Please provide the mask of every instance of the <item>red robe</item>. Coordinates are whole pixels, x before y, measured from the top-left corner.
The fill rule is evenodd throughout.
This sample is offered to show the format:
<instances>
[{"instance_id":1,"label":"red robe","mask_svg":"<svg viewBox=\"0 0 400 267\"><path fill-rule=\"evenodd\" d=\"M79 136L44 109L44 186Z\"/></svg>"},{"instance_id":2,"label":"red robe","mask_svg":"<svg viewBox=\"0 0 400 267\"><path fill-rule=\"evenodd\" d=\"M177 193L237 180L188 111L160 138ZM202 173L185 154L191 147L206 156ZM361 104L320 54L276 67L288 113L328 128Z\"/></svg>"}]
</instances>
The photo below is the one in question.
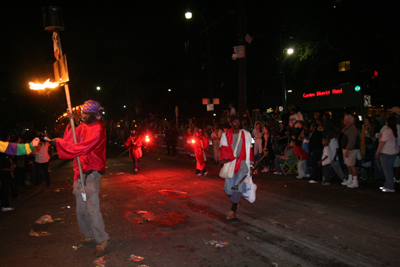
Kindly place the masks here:
<instances>
[{"instance_id":1,"label":"red robe","mask_svg":"<svg viewBox=\"0 0 400 267\"><path fill-rule=\"evenodd\" d=\"M76 161L76 157L80 156L83 174L90 171L105 171L106 153L106 131L103 122L97 121L89 125L82 123L75 129L78 143L74 143L73 138L72 131L68 125L65 131L63 139L57 138L56 148L60 159L68 159L75 158L74 163L74 180L79 180L79 170Z\"/></svg>"},{"instance_id":2,"label":"red robe","mask_svg":"<svg viewBox=\"0 0 400 267\"><path fill-rule=\"evenodd\" d=\"M233 153L234 153L232 146L233 138L233 129L229 129L225 134L227 139L228 145L228 146L221 145L221 151L220 160L225 159L229 160L227 162L233 161L236 158ZM234 172L237 174L240 168L242 160L246 160L246 149L245 144L246 146L244 131L241 131L242 144L240 156L236 160L235 168ZM250 149L250 162L254 162L254 155L251 147Z\"/></svg>"},{"instance_id":3,"label":"red robe","mask_svg":"<svg viewBox=\"0 0 400 267\"><path fill-rule=\"evenodd\" d=\"M129 149L129 155L131 159L134 158L136 158L137 159L142 157L142 149L141 151L142 143L142 138L138 135L134 135L136 136L130 136L126 141L124 145ZM136 144L134 145L133 146L133 141Z\"/></svg>"},{"instance_id":4,"label":"red robe","mask_svg":"<svg viewBox=\"0 0 400 267\"><path fill-rule=\"evenodd\" d=\"M205 168L205 164L206 158L204 149L205 150L206 150L208 146L208 139L202 135L200 136L196 136L195 140L195 144L194 151L196 159L196 169L201 171L202 170Z\"/></svg>"}]
</instances>

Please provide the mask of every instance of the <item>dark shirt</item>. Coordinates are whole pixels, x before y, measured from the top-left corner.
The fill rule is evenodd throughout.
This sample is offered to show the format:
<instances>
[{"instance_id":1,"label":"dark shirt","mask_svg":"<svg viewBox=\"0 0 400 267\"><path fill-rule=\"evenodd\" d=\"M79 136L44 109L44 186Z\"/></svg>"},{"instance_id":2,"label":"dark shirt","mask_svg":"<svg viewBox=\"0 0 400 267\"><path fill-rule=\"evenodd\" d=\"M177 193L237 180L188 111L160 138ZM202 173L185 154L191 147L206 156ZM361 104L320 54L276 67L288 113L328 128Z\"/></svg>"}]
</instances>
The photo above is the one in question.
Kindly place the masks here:
<instances>
[{"instance_id":1,"label":"dark shirt","mask_svg":"<svg viewBox=\"0 0 400 267\"><path fill-rule=\"evenodd\" d=\"M332 120L333 119L328 119L323 122L324 132L326 134L330 131L334 132L335 134L336 128Z\"/></svg>"},{"instance_id":2,"label":"dark shirt","mask_svg":"<svg viewBox=\"0 0 400 267\"><path fill-rule=\"evenodd\" d=\"M271 134L268 138L268 140L266 140L265 139L266 135L264 134L262 138L262 147L264 150L265 144L266 141L267 141L266 150L270 152L268 153L273 153L273 149L271 139Z\"/></svg>"},{"instance_id":3,"label":"dark shirt","mask_svg":"<svg viewBox=\"0 0 400 267\"><path fill-rule=\"evenodd\" d=\"M287 136L286 134L287 130L288 129L284 128L283 129L279 131L278 135L279 141L278 139L278 144L287 144L288 140ZM285 137L281 139L280 138L280 137Z\"/></svg>"},{"instance_id":4,"label":"dark shirt","mask_svg":"<svg viewBox=\"0 0 400 267\"><path fill-rule=\"evenodd\" d=\"M322 139L322 132L318 130L315 130L311 135L309 139L309 149L311 152L324 149L323 148Z\"/></svg>"},{"instance_id":5,"label":"dark shirt","mask_svg":"<svg viewBox=\"0 0 400 267\"><path fill-rule=\"evenodd\" d=\"M305 128L295 128L294 134L296 143L296 146L300 146L301 148L303 140L299 140L301 134L304 129Z\"/></svg>"},{"instance_id":6,"label":"dark shirt","mask_svg":"<svg viewBox=\"0 0 400 267\"><path fill-rule=\"evenodd\" d=\"M10 171L6 171L3 169L7 168L11 168L11 166L12 164L10 159L9 156L3 153L0 153L0 174L3 178L7 177L12 178L11 173Z\"/></svg>"}]
</instances>

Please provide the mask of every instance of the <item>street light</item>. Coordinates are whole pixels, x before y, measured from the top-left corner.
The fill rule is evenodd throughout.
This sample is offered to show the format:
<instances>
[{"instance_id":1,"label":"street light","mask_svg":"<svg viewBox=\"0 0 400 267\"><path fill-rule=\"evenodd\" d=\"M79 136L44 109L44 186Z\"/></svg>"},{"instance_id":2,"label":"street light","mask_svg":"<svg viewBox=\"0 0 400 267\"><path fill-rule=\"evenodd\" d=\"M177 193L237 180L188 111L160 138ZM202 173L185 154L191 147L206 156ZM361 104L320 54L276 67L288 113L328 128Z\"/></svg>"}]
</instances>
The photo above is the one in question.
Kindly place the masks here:
<instances>
[{"instance_id":1,"label":"street light","mask_svg":"<svg viewBox=\"0 0 400 267\"><path fill-rule=\"evenodd\" d=\"M205 29L207 37L207 51L208 71L208 78L209 88L210 100L212 104L213 102L213 94L212 81L211 58L210 42L209 37L208 27L204 18L199 12L193 12L196 14L201 18L204 24ZM191 19L193 15L192 12L188 11L185 14L185 18L189 20L190 19Z\"/></svg>"},{"instance_id":2,"label":"street light","mask_svg":"<svg viewBox=\"0 0 400 267\"><path fill-rule=\"evenodd\" d=\"M282 98L283 108L283 112L286 113L287 111L287 95L285 78L283 64L283 54L286 52L287 55L291 55L294 53L294 49L292 48L286 48L288 49L283 49L280 55L280 61L279 59L280 65L280 67L282 75L282 82L283 86L282 90L283 90Z\"/></svg>"},{"instance_id":3,"label":"street light","mask_svg":"<svg viewBox=\"0 0 400 267\"><path fill-rule=\"evenodd\" d=\"M96 88L99 92L101 88L100 87L100 86L97 86Z\"/></svg>"},{"instance_id":4,"label":"street light","mask_svg":"<svg viewBox=\"0 0 400 267\"><path fill-rule=\"evenodd\" d=\"M189 11L185 13L185 18L187 19L191 19L192 17L192 13Z\"/></svg>"}]
</instances>

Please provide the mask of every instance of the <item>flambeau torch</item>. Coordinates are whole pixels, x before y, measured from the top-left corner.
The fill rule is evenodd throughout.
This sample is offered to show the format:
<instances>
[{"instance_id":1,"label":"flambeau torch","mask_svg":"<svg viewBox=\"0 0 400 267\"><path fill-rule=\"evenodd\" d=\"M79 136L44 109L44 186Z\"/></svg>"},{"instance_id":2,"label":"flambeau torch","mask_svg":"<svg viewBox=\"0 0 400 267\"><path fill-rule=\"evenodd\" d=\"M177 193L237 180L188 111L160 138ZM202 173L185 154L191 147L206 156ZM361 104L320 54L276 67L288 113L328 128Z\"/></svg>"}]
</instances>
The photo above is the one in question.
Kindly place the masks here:
<instances>
[{"instance_id":1,"label":"flambeau torch","mask_svg":"<svg viewBox=\"0 0 400 267\"><path fill-rule=\"evenodd\" d=\"M50 6L48 7L43 7L42 10L44 26L46 31L53 32L52 39L53 40L54 54L56 61L53 65L54 69L55 79L56 83L52 83L47 80L44 84L34 83L29 83L32 90L44 90L47 88L55 88L59 86L64 86L69 113L73 114L70 97L69 88L67 82L69 81L67 64L66 55L62 53L61 41L60 40L59 31L64 30L64 24L62 15L62 11L60 7ZM77 143L74 121L72 115L70 119L70 124L74 139L74 143ZM77 157L77 162L79 170L81 181L83 181L83 173L79 157ZM82 184L82 193L86 194L84 181Z\"/></svg>"}]
</instances>

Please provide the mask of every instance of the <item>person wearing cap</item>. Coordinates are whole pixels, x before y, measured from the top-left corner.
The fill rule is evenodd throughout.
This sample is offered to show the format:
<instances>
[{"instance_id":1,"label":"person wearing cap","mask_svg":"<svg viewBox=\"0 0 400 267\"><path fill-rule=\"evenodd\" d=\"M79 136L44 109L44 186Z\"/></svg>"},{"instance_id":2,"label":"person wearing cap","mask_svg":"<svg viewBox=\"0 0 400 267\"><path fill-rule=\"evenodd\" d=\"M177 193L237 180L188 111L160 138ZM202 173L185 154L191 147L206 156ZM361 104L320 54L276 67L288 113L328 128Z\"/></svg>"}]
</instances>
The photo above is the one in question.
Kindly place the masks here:
<instances>
[{"instance_id":1,"label":"person wearing cap","mask_svg":"<svg viewBox=\"0 0 400 267\"><path fill-rule=\"evenodd\" d=\"M221 137L221 158L220 163L221 165L234 160L236 158L234 173L232 178L225 179L225 186L224 184L225 193L229 196L232 202L232 206L226 218L228 220L233 220L236 216L237 207L242 197L242 194L246 192L248 188L247 185L247 179L251 178L251 173L253 172L254 156L252 149L252 135L247 131L240 129L240 118L237 116L232 116L231 119L232 128L223 133ZM238 184L246 174L248 178L238 186L238 190L233 190L232 187ZM234 156L234 151L237 145L236 153Z\"/></svg>"},{"instance_id":2,"label":"person wearing cap","mask_svg":"<svg viewBox=\"0 0 400 267\"><path fill-rule=\"evenodd\" d=\"M126 141L124 145L125 145L125 147L129 149L129 155L132 160L133 160L134 172L136 174L138 174L139 168L139 161L142 156L142 148L141 150L142 144L143 144L142 139L138 133L137 135L137 130L133 129L130 136Z\"/></svg>"},{"instance_id":3,"label":"person wearing cap","mask_svg":"<svg viewBox=\"0 0 400 267\"><path fill-rule=\"evenodd\" d=\"M76 137L79 143L74 143L73 134L69 124L66 129L63 138L57 138L50 140L50 143L57 148L59 159L70 159L75 158L74 165L74 180L73 191L76 201L76 213L80 231L84 236L79 245L87 245L93 242L97 243L94 255L99 256L105 254L105 250L109 243L109 236L105 231L105 227L100 208L100 201L99 196L101 179L105 172L106 150L106 131L104 126L100 119L99 111L103 109L97 101L89 100L84 103L82 111L83 122L76 129ZM83 177L80 177L76 157L80 157L80 161L82 166ZM86 202L82 189L82 182L86 187Z\"/></svg>"},{"instance_id":4,"label":"person wearing cap","mask_svg":"<svg viewBox=\"0 0 400 267\"><path fill-rule=\"evenodd\" d=\"M207 138L204 136L203 131L202 129L198 129L196 135L194 146L194 152L196 160L196 172L195 174L199 176L205 176L209 173L206 170L205 161L207 160L206 155L206 150L208 146L209 142Z\"/></svg>"}]
</instances>

